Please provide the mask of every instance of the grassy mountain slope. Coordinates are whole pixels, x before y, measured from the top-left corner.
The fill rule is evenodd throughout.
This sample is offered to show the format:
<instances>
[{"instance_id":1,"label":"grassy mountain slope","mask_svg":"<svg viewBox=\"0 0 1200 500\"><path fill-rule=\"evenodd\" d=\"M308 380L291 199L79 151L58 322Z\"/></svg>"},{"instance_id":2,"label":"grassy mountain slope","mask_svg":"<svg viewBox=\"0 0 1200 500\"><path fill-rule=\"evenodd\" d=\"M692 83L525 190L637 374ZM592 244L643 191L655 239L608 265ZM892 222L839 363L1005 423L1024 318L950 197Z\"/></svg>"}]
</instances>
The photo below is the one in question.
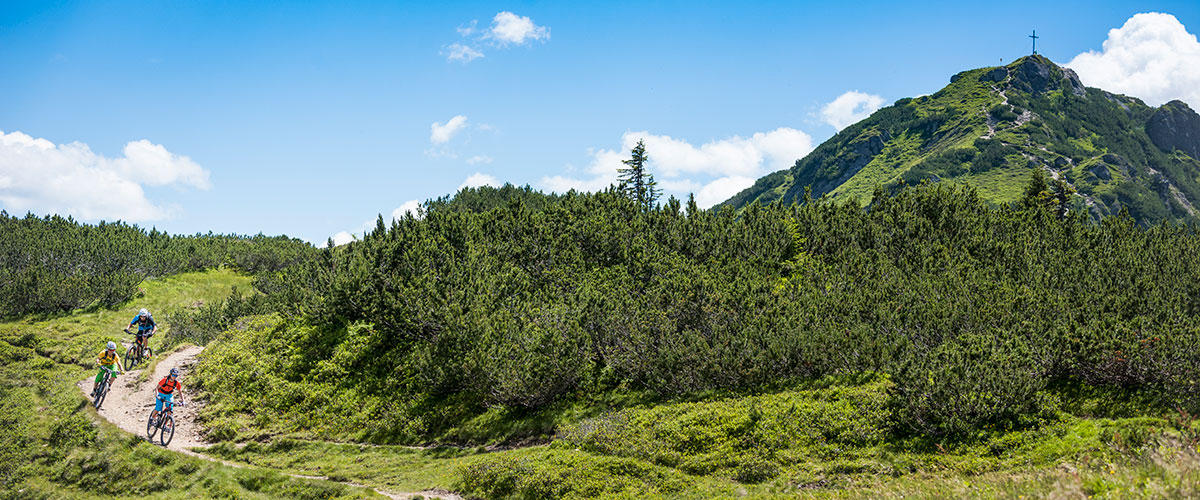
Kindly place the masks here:
<instances>
[{"instance_id":1,"label":"grassy mountain slope","mask_svg":"<svg viewBox=\"0 0 1200 500\"><path fill-rule=\"evenodd\" d=\"M1076 209L1086 210L1095 218L1118 213L1123 206L1142 224L1195 219L1200 188L1200 117L1182 102L1174 101L1156 109L1135 98L1084 87L1072 71L1061 68L1042 56L1028 56L1006 66L965 71L954 76L949 85L933 95L903 99L842 130L792 167L766 176L724 203L738 208L752 202L799 201L809 185L813 196L857 197L865 204L879 184L888 188L925 181L969 182L985 199L997 205L1018 200L1032 169L1039 168L1067 181L1077 192Z\"/></svg>"},{"instance_id":2,"label":"grassy mountain slope","mask_svg":"<svg viewBox=\"0 0 1200 500\"><path fill-rule=\"evenodd\" d=\"M250 278L223 270L200 273L188 273L141 283L137 298L112 309L81 310L50 318L28 317L0 323L0 499L117 498L149 498L196 499L221 498L270 499L382 498L372 492L333 483L295 479L276 472L253 468L235 468L169 451L146 442L143 437L132 436L101 420L75 386L75 382L95 373L93 359L107 340L122 340L121 329L142 305L159 314L189 308L198 303L218 301L229 293L232 286L248 287Z\"/></svg>"}]
</instances>

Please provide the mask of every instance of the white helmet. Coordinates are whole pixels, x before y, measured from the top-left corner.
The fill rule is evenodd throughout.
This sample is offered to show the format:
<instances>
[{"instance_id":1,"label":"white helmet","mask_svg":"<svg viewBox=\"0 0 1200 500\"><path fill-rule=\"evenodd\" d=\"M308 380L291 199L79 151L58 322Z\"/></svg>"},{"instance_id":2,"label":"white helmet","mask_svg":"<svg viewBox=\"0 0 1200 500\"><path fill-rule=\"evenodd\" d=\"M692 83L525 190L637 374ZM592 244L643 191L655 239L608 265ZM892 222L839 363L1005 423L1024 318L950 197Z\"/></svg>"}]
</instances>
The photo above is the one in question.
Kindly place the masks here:
<instances>
[{"instance_id":1,"label":"white helmet","mask_svg":"<svg viewBox=\"0 0 1200 500\"><path fill-rule=\"evenodd\" d=\"M116 345L115 342L111 341L108 341L106 346L108 350L114 350L116 349Z\"/></svg>"},{"instance_id":2,"label":"white helmet","mask_svg":"<svg viewBox=\"0 0 1200 500\"><path fill-rule=\"evenodd\" d=\"M149 314L147 310L148 309L143 308L139 310L139 316L144 317L148 316Z\"/></svg>"}]
</instances>

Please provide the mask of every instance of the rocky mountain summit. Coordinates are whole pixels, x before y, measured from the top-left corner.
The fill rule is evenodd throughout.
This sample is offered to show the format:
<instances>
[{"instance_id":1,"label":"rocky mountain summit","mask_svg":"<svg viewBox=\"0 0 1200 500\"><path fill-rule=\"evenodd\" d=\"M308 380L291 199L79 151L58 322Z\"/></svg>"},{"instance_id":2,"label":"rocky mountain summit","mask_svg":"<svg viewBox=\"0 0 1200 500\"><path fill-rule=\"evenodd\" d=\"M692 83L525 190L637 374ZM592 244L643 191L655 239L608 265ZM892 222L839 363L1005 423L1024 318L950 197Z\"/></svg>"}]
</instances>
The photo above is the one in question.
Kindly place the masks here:
<instances>
[{"instance_id":1,"label":"rocky mountain summit","mask_svg":"<svg viewBox=\"0 0 1200 500\"><path fill-rule=\"evenodd\" d=\"M1033 169L1043 169L1052 178L1065 180L1076 192L1075 207L1097 219L1126 209L1143 224L1196 219L1200 192L1200 115L1178 100L1153 109L1139 99L1084 86L1074 71L1059 66L1043 56L1033 55L1004 66L968 70L952 76L949 85L933 95L903 99L840 131L789 169L769 174L723 204L740 207L749 203L792 202L802 199L807 186L814 197L855 198L866 204L877 186L893 190L902 185L924 182L954 182L974 185L985 199L1000 205L1018 200Z\"/></svg>"},{"instance_id":2,"label":"rocky mountain summit","mask_svg":"<svg viewBox=\"0 0 1200 500\"><path fill-rule=\"evenodd\" d=\"M1177 150L1193 158L1200 158L1200 116L1185 103L1178 100L1173 100L1156 109L1147 124L1146 131L1156 146L1166 151L1172 151Z\"/></svg>"}]
</instances>

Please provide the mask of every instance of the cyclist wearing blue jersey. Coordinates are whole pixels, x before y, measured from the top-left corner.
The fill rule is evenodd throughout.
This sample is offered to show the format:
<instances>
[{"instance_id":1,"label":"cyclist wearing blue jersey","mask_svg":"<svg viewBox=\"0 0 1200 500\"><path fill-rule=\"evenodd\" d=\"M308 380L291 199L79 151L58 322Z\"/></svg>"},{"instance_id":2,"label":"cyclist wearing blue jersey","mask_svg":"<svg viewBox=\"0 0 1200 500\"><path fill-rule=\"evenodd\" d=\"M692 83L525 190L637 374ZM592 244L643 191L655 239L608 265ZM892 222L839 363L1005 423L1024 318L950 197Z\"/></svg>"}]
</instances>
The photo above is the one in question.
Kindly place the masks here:
<instances>
[{"instance_id":1,"label":"cyclist wearing blue jersey","mask_svg":"<svg viewBox=\"0 0 1200 500\"><path fill-rule=\"evenodd\" d=\"M126 333L135 334L129 330L136 325L137 327L136 338L136 342L140 349L144 349L146 344L146 340L157 332L157 326L151 314L145 308L141 308L137 316L130 322L129 327L125 331Z\"/></svg>"}]
</instances>

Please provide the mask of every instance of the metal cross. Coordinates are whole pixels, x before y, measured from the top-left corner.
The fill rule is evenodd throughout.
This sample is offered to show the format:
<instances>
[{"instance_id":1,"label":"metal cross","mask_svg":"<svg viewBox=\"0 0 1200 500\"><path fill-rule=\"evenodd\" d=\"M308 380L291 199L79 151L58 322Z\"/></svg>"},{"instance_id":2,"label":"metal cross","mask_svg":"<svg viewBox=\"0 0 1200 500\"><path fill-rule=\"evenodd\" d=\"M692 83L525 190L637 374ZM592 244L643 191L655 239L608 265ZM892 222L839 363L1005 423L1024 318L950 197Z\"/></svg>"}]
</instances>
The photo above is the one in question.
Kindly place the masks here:
<instances>
[{"instance_id":1,"label":"metal cross","mask_svg":"<svg viewBox=\"0 0 1200 500\"><path fill-rule=\"evenodd\" d=\"M1033 50L1033 55L1037 55L1036 48L1036 42L1037 38L1039 38L1036 34L1036 30L1033 30L1033 33L1029 36L1032 40L1033 46L1032 44Z\"/></svg>"}]
</instances>

